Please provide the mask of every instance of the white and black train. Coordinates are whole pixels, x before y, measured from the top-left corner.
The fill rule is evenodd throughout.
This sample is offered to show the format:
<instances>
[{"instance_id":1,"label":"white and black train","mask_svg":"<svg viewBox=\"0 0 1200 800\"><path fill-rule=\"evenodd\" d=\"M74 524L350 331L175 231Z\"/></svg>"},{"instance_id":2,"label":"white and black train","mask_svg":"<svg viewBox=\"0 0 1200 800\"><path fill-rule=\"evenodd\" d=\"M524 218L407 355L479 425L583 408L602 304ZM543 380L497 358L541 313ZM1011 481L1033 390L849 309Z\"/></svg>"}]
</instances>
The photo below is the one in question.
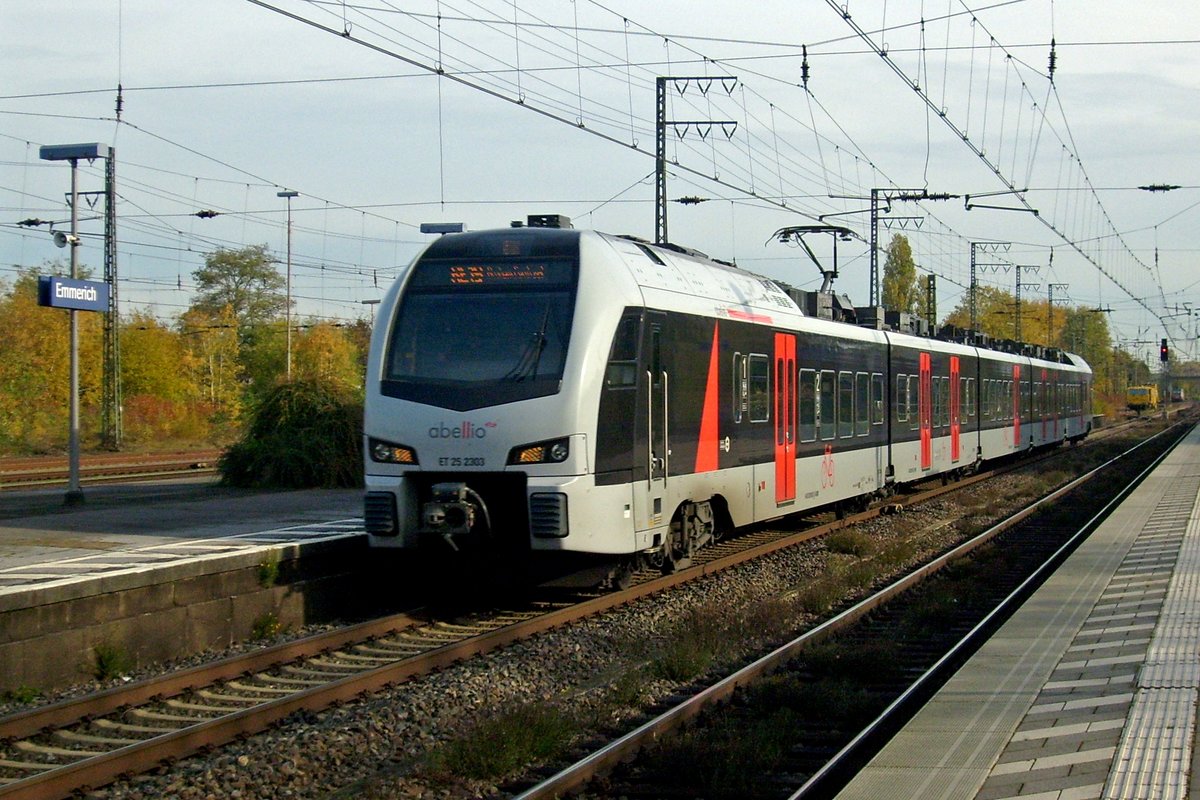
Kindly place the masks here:
<instances>
[{"instance_id":1,"label":"white and black train","mask_svg":"<svg viewBox=\"0 0 1200 800\"><path fill-rule=\"evenodd\" d=\"M544 216L524 227L446 235L432 242L393 284L378 309L368 365L365 416L365 524L373 546L474 548L484 543L537 554L590 554L674 567L686 562L695 549L734 528L829 504L856 505L932 475L970 471L986 460L1086 436L1091 426L1092 373L1081 357L1012 346L1006 351L808 317L777 282L676 247L554 225Z\"/></svg>"}]
</instances>

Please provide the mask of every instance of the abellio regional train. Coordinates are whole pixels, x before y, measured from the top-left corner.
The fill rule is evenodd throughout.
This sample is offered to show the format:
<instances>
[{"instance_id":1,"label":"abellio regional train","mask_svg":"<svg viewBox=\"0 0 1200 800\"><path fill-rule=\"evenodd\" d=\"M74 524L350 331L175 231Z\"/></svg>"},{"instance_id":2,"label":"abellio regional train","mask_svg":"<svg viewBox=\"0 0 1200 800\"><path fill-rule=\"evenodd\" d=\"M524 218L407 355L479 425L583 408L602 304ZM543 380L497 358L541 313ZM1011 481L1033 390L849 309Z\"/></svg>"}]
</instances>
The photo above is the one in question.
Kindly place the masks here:
<instances>
[{"instance_id":1,"label":"abellio regional train","mask_svg":"<svg viewBox=\"0 0 1200 800\"><path fill-rule=\"evenodd\" d=\"M676 247L554 225L556 218L537 217L526 226L443 236L430 244L395 282L378 308L369 359L365 416L365 519L372 546L472 550L487 545L536 554L590 554L629 565L684 566L695 550L734 528L821 506L857 506L902 484L936 475L969 471L988 459L1083 437L1090 431L1092 373L1082 358L1060 352L1041 357L868 328L807 316L777 282Z\"/></svg>"}]
</instances>

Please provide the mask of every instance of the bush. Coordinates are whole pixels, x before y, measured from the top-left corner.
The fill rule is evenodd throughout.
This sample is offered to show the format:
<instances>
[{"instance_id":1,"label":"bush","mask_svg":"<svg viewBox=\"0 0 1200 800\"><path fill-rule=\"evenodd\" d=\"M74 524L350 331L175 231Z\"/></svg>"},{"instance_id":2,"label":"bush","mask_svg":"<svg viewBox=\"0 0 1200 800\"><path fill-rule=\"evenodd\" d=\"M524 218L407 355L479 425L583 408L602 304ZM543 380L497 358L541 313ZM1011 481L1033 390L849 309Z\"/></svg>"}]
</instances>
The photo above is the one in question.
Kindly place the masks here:
<instances>
[{"instance_id":1,"label":"bush","mask_svg":"<svg viewBox=\"0 0 1200 800\"><path fill-rule=\"evenodd\" d=\"M251 413L251 421L243 437L221 457L219 465L223 485L247 488L348 488L362 486L362 405L334 389L314 381L296 381L280 385L266 395Z\"/></svg>"}]
</instances>

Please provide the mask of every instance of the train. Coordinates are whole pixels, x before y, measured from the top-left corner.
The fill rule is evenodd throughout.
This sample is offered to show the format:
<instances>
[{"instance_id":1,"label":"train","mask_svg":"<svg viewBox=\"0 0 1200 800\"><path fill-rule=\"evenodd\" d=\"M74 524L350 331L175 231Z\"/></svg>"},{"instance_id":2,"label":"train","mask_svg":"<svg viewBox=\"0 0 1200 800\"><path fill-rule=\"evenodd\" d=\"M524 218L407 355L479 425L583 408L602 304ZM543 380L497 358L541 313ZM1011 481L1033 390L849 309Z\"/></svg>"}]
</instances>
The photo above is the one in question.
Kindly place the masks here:
<instances>
[{"instance_id":1,"label":"train","mask_svg":"<svg viewBox=\"0 0 1200 800\"><path fill-rule=\"evenodd\" d=\"M1159 391L1157 385L1128 386L1126 394L1126 404L1128 409L1139 414L1143 411L1151 411L1157 409L1160 405Z\"/></svg>"},{"instance_id":2,"label":"train","mask_svg":"<svg viewBox=\"0 0 1200 800\"><path fill-rule=\"evenodd\" d=\"M969 473L986 461L1086 437L1092 426L1092 371L1079 355L1025 346L987 347L968 337L942 339L853 324L804 313L795 289L680 246L574 228L555 215L540 215L512 227L444 235L430 243L397 278L378 305L369 354L364 420L365 524L371 546L467 553L500 549L536 559L564 556L613 562L617 579L640 567L681 568L703 547L738 528L821 507L855 509L917 480Z\"/></svg>"}]
</instances>

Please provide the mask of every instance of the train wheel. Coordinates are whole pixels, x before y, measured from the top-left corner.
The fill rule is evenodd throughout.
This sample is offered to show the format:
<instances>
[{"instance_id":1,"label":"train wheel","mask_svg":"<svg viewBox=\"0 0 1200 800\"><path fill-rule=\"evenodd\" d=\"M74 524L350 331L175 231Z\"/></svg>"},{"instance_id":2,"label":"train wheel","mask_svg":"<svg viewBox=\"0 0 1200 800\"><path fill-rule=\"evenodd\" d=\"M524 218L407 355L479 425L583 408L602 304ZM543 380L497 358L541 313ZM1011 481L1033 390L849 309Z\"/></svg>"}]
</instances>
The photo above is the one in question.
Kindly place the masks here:
<instances>
[{"instance_id":1,"label":"train wheel","mask_svg":"<svg viewBox=\"0 0 1200 800\"><path fill-rule=\"evenodd\" d=\"M630 588L633 582L634 575L639 565L637 557L625 559L614 568L610 578L612 588L616 590L624 590Z\"/></svg>"}]
</instances>

